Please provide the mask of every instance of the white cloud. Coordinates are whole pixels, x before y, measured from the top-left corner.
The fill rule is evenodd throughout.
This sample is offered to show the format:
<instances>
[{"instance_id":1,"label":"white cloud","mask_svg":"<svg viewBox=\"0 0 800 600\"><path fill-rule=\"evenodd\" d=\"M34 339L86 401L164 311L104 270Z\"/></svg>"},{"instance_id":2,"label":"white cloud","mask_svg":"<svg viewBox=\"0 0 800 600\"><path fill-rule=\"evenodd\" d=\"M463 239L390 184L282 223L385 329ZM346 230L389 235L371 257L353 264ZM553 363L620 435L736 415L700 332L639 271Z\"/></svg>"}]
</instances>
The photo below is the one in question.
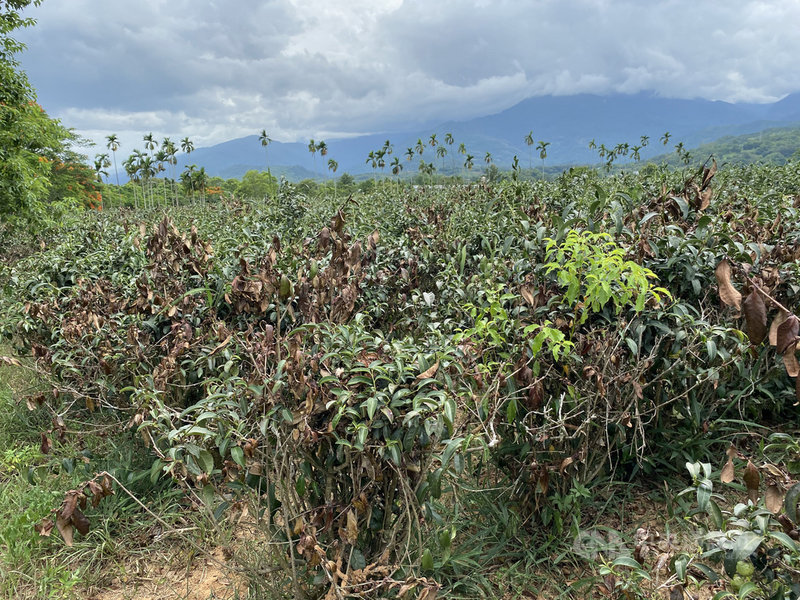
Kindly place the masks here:
<instances>
[{"instance_id":1,"label":"white cloud","mask_svg":"<svg viewBox=\"0 0 800 600\"><path fill-rule=\"evenodd\" d=\"M149 131L174 138L191 137L199 146L268 130L273 138L283 141L403 128L497 112L531 95L653 91L667 97L698 97L736 101L770 101L800 89L800 71L795 67L800 45L795 25L800 21L800 1L727 0L643 2L636 0L307 0L238 1L142 0L133 4L107 0L49 0L29 12L40 24L18 35L30 45L22 60L46 108L69 125L100 140L113 131L133 144Z\"/></svg>"}]
</instances>

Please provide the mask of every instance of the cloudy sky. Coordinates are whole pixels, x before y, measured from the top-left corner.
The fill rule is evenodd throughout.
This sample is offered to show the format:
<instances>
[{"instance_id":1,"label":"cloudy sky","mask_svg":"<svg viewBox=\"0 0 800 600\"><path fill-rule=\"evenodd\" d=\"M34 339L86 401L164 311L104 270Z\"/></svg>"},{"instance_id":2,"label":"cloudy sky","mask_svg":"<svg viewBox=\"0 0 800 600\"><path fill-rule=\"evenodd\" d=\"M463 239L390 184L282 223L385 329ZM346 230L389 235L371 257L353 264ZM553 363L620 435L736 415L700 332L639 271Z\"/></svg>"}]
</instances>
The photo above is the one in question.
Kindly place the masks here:
<instances>
[{"instance_id":1,"label":"cloudy sky","mask_svg":"<svg viewBox=\"0 0 800 600\"><path fill-rule=\"evenodd\" d=\"M402 129L498 112L531 95L652 91L664 96L755 102L773 101L800 89L800 0L435 0L44 0L42 6L26 10L39 24L16 35L29 46L20 59L47 111L99 143L110 133L118 133L126 149L141 145L144 132L179 139L187 135L200 147L266 130L274 140L293 141Z\"/></svg>"}]
</instances>

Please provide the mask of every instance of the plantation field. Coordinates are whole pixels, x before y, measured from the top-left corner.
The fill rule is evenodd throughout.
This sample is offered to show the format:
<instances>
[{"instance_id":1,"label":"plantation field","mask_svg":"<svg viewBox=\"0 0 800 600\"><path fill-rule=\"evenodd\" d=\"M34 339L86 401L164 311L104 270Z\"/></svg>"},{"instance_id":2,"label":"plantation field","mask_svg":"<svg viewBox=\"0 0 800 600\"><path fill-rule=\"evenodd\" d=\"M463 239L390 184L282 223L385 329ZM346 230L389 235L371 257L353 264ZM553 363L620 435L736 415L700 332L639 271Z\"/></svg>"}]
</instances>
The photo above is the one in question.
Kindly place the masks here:
<instances>
[{"instance_id":1,"label":"plantation field","mask_svg":"<svg viewBox=\"0 0 800 600\"><path fill-rule=\"evenodd\" d=\"M675 170L648 164L640 172L609 175L580 167L551 180L421 186L379 180L369 192L312 194L286 183L265 199L196 200L173 206L83 212L44 232L4 231L0 271L0 594L9 598L585 598L795 598L800 594L798 397L800 368L795 357L800 321L794 316L800 291L800 164L720 168L712 163Z\"/></svg>"}]
</instances>

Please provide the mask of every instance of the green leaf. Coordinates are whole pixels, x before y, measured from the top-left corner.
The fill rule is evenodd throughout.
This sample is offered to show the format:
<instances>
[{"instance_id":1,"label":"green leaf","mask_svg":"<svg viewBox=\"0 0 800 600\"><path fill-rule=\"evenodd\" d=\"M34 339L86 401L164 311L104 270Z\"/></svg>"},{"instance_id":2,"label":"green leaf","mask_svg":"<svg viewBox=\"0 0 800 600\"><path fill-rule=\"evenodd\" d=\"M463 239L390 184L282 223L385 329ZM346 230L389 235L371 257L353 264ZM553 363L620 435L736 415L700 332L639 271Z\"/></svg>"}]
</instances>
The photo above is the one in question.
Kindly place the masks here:
<instances>
[{"instance_id":1,"label":"green leaf","mask_svg":"<svg viewBox=\"0 0 800 600\"><path fill-rule=\"evenodd\" d=\"M208 450L202 449L198 454L197 458L200 468L207 474L211 474L214 469L214 460L212 455Z\"/></svg>"},{"instance_id":2,"label":"green leaf","mask_svg":"<svg viewBox=\"0 0 800 600\"><path fill-rule=\"evenodd\" d=\"M430 549L425 549L422 556L421 562L421 566L424 571L432 571L434 566L433 557Z\"/></svg>"},{"instance_id":3,"label":"green leaf","mask_svg":"<svg viewBox=\"0 0 800 600\"><path fill-rule=\"evenodd\" d=\"M627 556L621 556L612 561L612 566L622 566L629 567L634 569L641 570L642 565L632 558Z\"/></svg>"},{"instance_id":4,"label":"green leaf","mask_svg":"<svg viewBox=\"0 0 800 600\"><path fill-rule=\"evenodd\" d=\"M378 403L378 399L376 396L372 396L366 401L368 418L372 420L377 410Z\"/></svg>"},{"instance_id":5,"label":"green leaf","mask_svg":"<svg viewBox=\"0 0 800 600\"><path fill-rule=\"evenodd\" d=\"M238 465L245 469L246 463L243 450L240 446L235 446L231 448L231 457L234 462Z\"/></svg>"},{"instance_id":6,"label":"green leaf","mask_svg":"<svg viewBox=\"0 0 800 600\"><path fill-rule=\"evenodd\" d=\"M736 561L745 560L759 547L764 540L764 537L753 532L749 531L743 531L736 539L733 549L733 556Z\"/></svg>"},{"instance_id":7,"label":"green leaf","mask_svg":"<svg viewBox=\"0 0 800 600\"><path fill-rule=\"evenodd\" d=\"M785 497L784 503L786 514L794 524L798 524L797 506L800 495L800 483L797 483L789 489Z\"/></svg>"}]
</instances>

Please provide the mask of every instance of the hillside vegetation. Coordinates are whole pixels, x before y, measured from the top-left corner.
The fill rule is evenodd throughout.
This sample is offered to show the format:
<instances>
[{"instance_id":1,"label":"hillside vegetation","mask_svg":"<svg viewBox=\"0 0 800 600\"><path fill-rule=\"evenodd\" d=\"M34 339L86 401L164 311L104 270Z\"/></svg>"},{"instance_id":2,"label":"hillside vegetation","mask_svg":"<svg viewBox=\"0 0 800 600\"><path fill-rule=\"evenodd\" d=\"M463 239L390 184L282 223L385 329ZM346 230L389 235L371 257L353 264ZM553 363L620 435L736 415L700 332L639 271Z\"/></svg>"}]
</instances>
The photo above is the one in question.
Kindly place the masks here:
<instances>
[{"instance_id":1,"label":"hillside vegetation","mask_svg":"<svg viewBox=\"0 0 800 600\"><path fill-rule=\"evenodd\" d=\"M308 195L285 183L265 200L237 199L87 213L41 235L5 238L14 255L0 270L0 331L10 346L4 368L30 373L30 384L16 386L17 409L9 397L2 435L17 451L2 460L5 493L0 586L11 597L78 597L111 586L131 555L166 551L161 532L171 532L180 553L225 542L230 566L251 598L352 597L515 597L525 593L646 598L698 589L787 599L797 592L797 474L795 352L800 165L646 171L609 177L583 168L549 181L418 187L387 181L344 199L330 194ZM637 489L667 523L635 523L618 504ZM690 532L685 543L663 543L664 528ZM243 521L251 527L245 539L227 537ZM580 542L608 528L593 550Z\"/></svg>"}]
</instances>

